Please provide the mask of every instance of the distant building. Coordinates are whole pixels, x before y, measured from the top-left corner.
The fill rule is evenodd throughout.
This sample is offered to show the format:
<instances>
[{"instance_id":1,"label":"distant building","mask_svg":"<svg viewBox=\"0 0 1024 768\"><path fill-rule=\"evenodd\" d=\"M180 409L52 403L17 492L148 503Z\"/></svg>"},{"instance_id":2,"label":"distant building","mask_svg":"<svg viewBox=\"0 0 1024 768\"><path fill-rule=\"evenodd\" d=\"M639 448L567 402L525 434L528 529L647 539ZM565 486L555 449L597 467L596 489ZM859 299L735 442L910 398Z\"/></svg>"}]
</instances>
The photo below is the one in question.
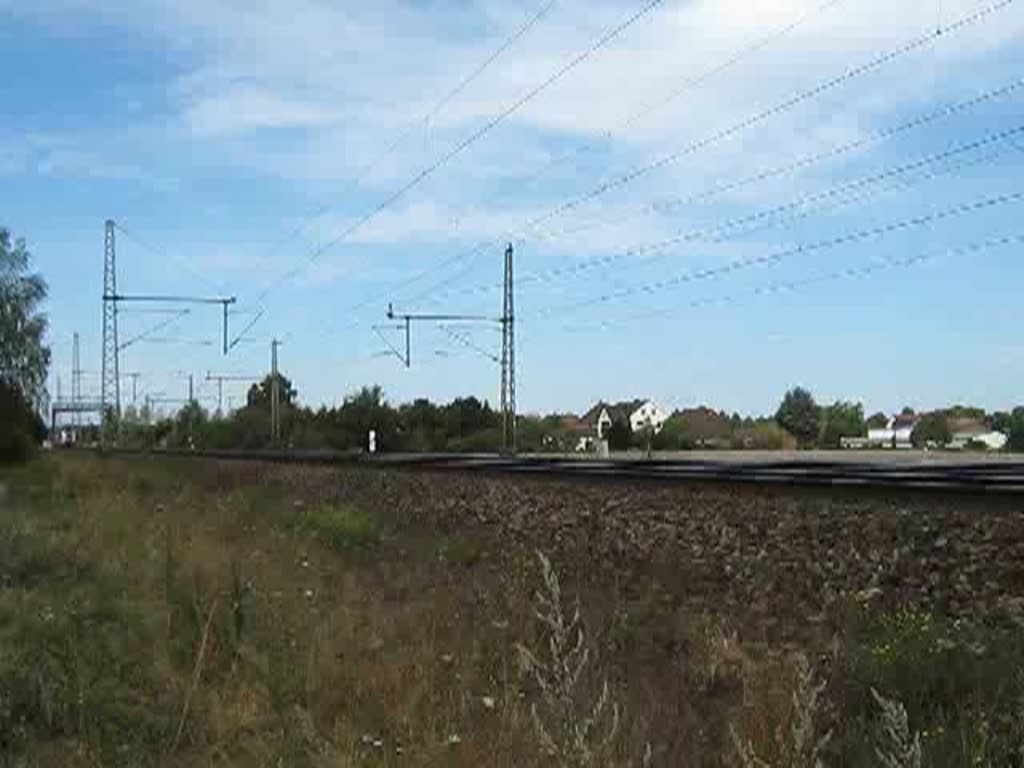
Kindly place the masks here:
<instances>
[{"instance_id":1,"label":"distant building","mask_svg":"<svg viewBox=\"0 0 1024 768\"><path fill-rule=\"evenodd\" d=\"M897 449L913 449L912 435L920 419L917 415L900 414L890 418L885 428L869 428L867 439L867 447Z\"/></svg>"},{"instance_id":2,"label":"distant building","mask_svg":"<svg viewBox=\"0 0 1024 768\"><path fill-rule=\"evenodd\" d=\"M628 423L633 433L649 427L657 434L671 415L654 401L645 399L613 403L599 402L580 418L585 428L585 434L581 435L579 451L590 447L595 440L606 439L609 428L617 421Z\"/></svg>"},{"instance_id":3,"label":"distant building","mask_svg":"<svg viewBox=\"0 0 1024 768\"><path fill-rule=\"evenodd\" d=\"M698 406L677 411L673 414L672 418L684 424L686 432L690 437L696 447L710 449L728 449L733 447L733 441L736 436L734 425L726 413L706 406Z\"/></svg>"},{"instance_id":4,"label":"distant building","mask_svg":"<svg viewBox=\"0 0 1024 768\"><path fill-rule=\"evenodd\" d=\"M954 419L950 421L951 441L948 447L954 450L962 450L972 446L984 446L984 450L997 451L1002 450L1008 441L1007 436L1000 432L991 430L983 421L968 419Z\"/></svg>"}]
</instances>

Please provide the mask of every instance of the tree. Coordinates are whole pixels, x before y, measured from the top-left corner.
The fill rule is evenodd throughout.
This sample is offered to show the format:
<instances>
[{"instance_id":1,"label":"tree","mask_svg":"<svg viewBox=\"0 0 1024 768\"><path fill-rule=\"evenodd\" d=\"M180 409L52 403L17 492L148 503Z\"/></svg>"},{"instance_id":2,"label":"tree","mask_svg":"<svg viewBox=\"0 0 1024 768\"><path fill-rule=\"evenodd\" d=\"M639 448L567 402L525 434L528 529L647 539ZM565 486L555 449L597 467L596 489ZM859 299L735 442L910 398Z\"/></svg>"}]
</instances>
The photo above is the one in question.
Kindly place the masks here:
<instances>
[{"instance_id":1,"label":"tree","mask_svg":"<svg viewBox=\"0 0 1024 768\"><path fill-rule=\"evenodd\" d=\"M0 228L0 385L0 404L4 417L0 422L0 442L3 446L2 458L18 459L28 455L33 444L40 442L45 433L45 426L39 430L40 420L38 414L46 399L45 385L50 361L50 350L43 342L48 323L46 317L39 309L47 294L47 285L41 276L29 273L30 255L23 240L13 241L8 230Z\"/></svg>"},{"instance_id":2,"label":"tree","mask_svg":"<svg viewBox=\"0 0 1024 768\"><path fill-rule=\"evenodd\" d=\"M1005 450L1016 452L1024 452L1024 407L1017 407L1012 413L1008 415L1005 432L1009 438Z\"/></svg>"},{"instance_id":3,"label":"tree","mask_svg":"<svg viewBox=\"0 0 1024 768\"><path fill-rule=\"evenodd\" d=\"M676 414L688 438L695 446L703 448L716 447L724 447L730 444L733 436L733 427L728 418L724 413L717 412L706 406L700 406L696 408L684 410Z\"/></svg>"},{"instance_id":4,"label":"tree","mask_svg":"<svg viewBox=\"0 0 1024 768\"><path fill-rule=\"evenodd\" d=\"M652 446L656 450L664 451L681 450L688 450L694 448L694 439L685 420L675 414L664 423L660 432L654 436Z\"/></svg>"},{"instance_id":5,"label":"tree","mask_svg":"<svg viewBox=\"0 0 1024 768\"><path fill-rule=\"evenodd\" d=\"M988 422L989 427L994 431L1000 432L1008 436L1012 433L1014 419L1012 413L1004 412L995 412L989 417Z\"/></svg>"},{"instance_id":6,"label":"tree","mask_svg":"<svg viewBox=\"0 0 1024 768\"><path fill-rule=\"evenodd\" d=\"M38 413L25 398L21 390L8 381L0 378L0 462L9 461L22 461L29 458L34 448L45 436L46 428Z\"/></svg>"},{"instance_id":7,"label":"tree","mask_svg":"<svg viewBox=\"0 0 1024 768\"><path fill-rule=\"evenodd\" d=\"M911 440L914 446L918 448L933 446L943 446L949 443L952 438L948 418L944 412L936 412L927 414L920 419L911 436Z\"/></svg>"},{"instance_id":8,"label":"tree","mask_svg":"<svg viewBox=\"0 0 1024 768\"><path fill-rule=\"evenodd\" d=\"M274 375L270 374L261 381L251 386L247 394L247 406L264 410L269 412L271 407ZM290 380L279 372L277 376L279 383L279 401L282 407L293 405L297 396L297 392Z\"/></svg>"},{"instance_id":9,"label":"tree","mask_svg":"<svg viewBox=\"0 0 1024 768\"><path fill-rule=\"evenodd\" d=\"M822 409L822 421L820 441L821 446L827 448L840 448L843 437L861 437L866 435L867 426L864 419L863 405L840 401L832 405Z\"/></svg>"},{"instance_id":10,"label":"tree","mask_svg":"<svg viewBox=\"0 0 1024 768\"><path fill-rule=\"evenodd\" d=\"M883 429L887 427L889 422L889 418L885 413L877 412L867 419L867 427L871 429Z\"/></svg>"},{"instance_id":11,"label":"tree","mask_svg":"<svg viewBox=\"0 0 1024 768\"><path fill-rule=\"evenodd\" d=\"M182 407L176 416L175 423L175 431L179 445L194 448L200 446L203 442L203 431L209 419L207 413L198 402L193 400Z\"/></svg>"},{"instance_id":12,"label":"tree","mask_svg":"<svg viewBox=\"0 0 1024 768\"><path fill-rule=\"evenodd\" d=\"M946 414L949 419L958 419L978 421L984 421L988 415L984 408L960 404L956 404L950 408L946 409Z\"/></svg>"},{"instance_id":13,"label":"tree","mask_svg":"<svg viewBox=\"0 0 1024 768\"><path fill-rule=\"evenodd\" d=\"M369 445L368 437L371 430L376 433L378 450L383 451L393 450L396 442L397 425L397 413L386 403L382 388L378 385L361 388L357 393L347 396L342 407L335 412L331 420L336 430L331 439L335 447L368 449Z\"/></svg>"},{"instance_id":14,"label":"tree","mask_svg":"<svg viewBox=\"0 0 1024 768\"><path fill-rule=\"evenodd\" d=\"M821 411L810 392L802 387L797 387L787 392L776 414L776 422L797 439L799 447L805 448L811 446L818 437L821 423Z\"/></svg>"}]
</instances>

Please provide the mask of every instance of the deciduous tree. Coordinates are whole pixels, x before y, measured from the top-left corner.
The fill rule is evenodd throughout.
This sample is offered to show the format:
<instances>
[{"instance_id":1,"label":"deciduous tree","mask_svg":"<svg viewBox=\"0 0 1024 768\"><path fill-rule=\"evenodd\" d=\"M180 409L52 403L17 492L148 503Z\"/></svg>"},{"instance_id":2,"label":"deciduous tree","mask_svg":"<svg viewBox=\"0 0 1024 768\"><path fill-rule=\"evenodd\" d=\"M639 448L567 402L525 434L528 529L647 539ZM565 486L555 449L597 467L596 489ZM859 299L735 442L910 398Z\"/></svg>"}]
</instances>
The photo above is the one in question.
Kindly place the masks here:
<instances>
[{"instance_id":1,"label":"deciduous tree","mask_svg":"<svg viewBox=\"0 0 1024 768\"><path fill-rule=\"evenodd\" d=\"M821 411L810 392L802 387L797 387L787 392L776 414L776 420L780 426L786 430L796 438L799 446L804 448L812 446L819 435L821 419Z\"/></svg>"},{"instance_id":2,"label":"deciduous tree","mask_svg":"<svg viewBox=\"0 0 1024 768\"><path fill-rule=\"evenodd\" d=\"M837 402L822 409L822 420L820 442L821 446L827 448L839 448L844 437L861 437L866 435L867 426L864 419L863 405L842 401Z\"/></svg>"},{"instance_id":3,"label":"deciduous tree","mask_svg":"<svg viewBox=\"0 0 1024 768\"><path fill-rule=\"evenodd\" d=\"M27 455L32 445L40 441L46 432L40 428L39 410L44 407L46 398L45 384L50 362L50 350L43 341L48 322L40 307L47 294L47 285L40 275L30 273L30 255L23 240L13 241L8 230L0 228L0 386L0 458L17 459Z\"/></svg>"},{"instance_id":4,"label":"deciduous tree","mask_svg":"<svg viewBox=\"0 0 1024 768\"><path fill-rule=\"evenodd\" d=\"M922 448L934 445L939 446L947 445L952 439L948 418L944 412L933 412L925 415L920 419L911 436L911 440L915 447Z\"/></svg>"}]
</instances>

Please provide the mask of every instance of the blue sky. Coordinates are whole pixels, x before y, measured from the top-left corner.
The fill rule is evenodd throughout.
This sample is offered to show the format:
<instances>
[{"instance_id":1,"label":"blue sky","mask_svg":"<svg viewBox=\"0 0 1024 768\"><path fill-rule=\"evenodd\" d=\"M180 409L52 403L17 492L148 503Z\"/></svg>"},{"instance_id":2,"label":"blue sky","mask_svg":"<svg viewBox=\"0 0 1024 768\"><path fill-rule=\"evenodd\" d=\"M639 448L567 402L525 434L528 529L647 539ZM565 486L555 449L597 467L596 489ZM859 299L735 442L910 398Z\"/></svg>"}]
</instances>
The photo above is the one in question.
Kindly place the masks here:
<instances>
[{"instance_id":1,"label":"blue sky","mask_svg":"<svg viewBox=\"0 0 1024 768\"><path fill-rule=\"evenodd\" d=\"M366 223L353 227L405 184L644 6L638 0L557 0L545 15L427 123L421 118L547 2L328 2L0 0L0 223L26 239L49 284L55 374L69 390L72 333L80 332L85 370L99 370L104 219L113 218L136 239L118 233L119 287L123 293L227 293L239 297L235 328L265 313L230 357L219 356L217 311L198 309L158 334L176 343L137 343L123 353L122 370L143 372L142 391L184 397L186 373L261 374L268 367L270 338L284 338L280 362L307 404L336 403L361 384L380 383L393 401L472 394L496 401L499 371L478 349L498 351L499 333L486 325L454 328L465 344L433 325L415 326L411 370L380 354L385 347L373 331L391 300L399 310L499 314L503 242L516 244L520 405L526 411L583 410L594 400L652 396L671 408L703 403L746 413L770 413L787 387L803 383L822 400L858 399L871 411L970 402L997 409L1019 404L1024 373L1024 240L967 252L961 248L1024 235L1024 0L944 0L895 3L885 0L667 0ZM778 111L788 100L986 8L992 12ZM120 337L127 339L161 318L124 314ZM88 373L83 389L98 389L98 377ZM843 270L867 270L859 276L827 277ZM970 106L941 111L1002 89ZM244 383L226 389L240 400ZM671 247L646 248L675 236Z\"/></svg>"}]
</instances>

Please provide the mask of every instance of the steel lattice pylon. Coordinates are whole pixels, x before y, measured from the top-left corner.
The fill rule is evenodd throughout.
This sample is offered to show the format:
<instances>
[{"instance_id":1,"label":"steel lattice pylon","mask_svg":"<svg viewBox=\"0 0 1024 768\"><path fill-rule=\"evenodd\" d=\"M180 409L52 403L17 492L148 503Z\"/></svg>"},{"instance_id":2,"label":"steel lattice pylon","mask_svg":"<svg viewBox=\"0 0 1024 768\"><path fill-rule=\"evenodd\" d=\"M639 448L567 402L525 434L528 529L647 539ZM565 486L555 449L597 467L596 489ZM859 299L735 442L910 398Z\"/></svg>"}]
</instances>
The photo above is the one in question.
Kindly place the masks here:
<instances>
[{"instance_id":1,"label":"steel lattice pylon","mask_svg":"<svg viewBox=\"0 0 1024 768\"><path fill-rule=\"evenodd\" d=\"M502 319L501 392L501 403L503 430L502 445L506 452L515 453L517 448L516 441L516 396L515 351L513 247L510 243L505 253L504 300Z\"/></svg>"},{"instance_id":2,"label":"steel lattice pylon","mask_svg":"<svg viewBox=\"0 0 1024 768\"><path fill-rule=\"evenodd\" d=\"M115 222L107 219L105 235L104 279L103 292L103 339L101 385L101 398L103 407L102 422L102 439L105 445L115 436L121 413L120 404L119 349L117 321L116 249L115 240Z\"/></svg>"}]
</instances>

